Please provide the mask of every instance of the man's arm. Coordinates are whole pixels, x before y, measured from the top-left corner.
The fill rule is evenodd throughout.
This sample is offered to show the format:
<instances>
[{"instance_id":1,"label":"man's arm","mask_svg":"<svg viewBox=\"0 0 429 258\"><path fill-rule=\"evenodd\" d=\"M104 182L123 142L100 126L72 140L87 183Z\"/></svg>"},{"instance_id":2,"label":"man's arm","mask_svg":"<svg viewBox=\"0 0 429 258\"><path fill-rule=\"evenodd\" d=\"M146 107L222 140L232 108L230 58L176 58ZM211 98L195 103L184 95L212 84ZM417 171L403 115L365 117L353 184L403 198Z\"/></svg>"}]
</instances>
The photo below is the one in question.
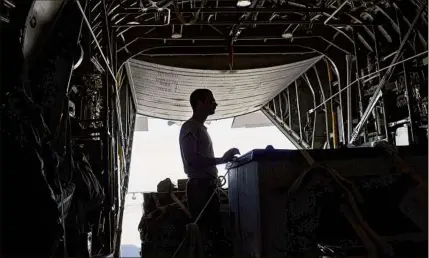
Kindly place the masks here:
<instances>
[{"instance_id":1,"label":"man's arm","mask_svg":"<svg viewBox=\"0 0 429 258\"><path fill-rule=\"evenodd\" d=\"M182 136L181 142L182 140L182 152L187 164L195 168L203 168L215 165L217 165L225 163L225 161L221 158L215 158L205 157L201 155L197 152L197 140L195 136L191 133L186 134L183 138Z\"/></svg>"}]
</instances>

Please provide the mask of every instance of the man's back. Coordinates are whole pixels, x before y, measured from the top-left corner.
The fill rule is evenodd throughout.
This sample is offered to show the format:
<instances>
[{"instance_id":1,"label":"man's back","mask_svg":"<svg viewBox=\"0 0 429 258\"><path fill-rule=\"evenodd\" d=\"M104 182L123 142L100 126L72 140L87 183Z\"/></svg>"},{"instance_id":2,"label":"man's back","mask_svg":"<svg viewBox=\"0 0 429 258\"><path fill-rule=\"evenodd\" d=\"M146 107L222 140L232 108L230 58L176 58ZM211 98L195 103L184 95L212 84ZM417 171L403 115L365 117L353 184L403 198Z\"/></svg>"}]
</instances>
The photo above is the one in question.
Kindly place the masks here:
<instances>
[{"instance_id":1,"label":"man's back","mask_svg":"<svg viewBox=\"0 0 429 258\"><path fill-rule=\"evenodd\" d=\"M192 140L196 140L197 144L197 154L204 157L210 158L214 158L214 154L212 142L210 137L205 126L201 123L191 118L182 125L179 138L182 159L184 167L185 172L189 178L217 178L217 169L215 165L203 168L199 168L194 165L188 163L184 155L184 149L186 145L187 147L186 141Z\"/></svg>"}]
</instances>

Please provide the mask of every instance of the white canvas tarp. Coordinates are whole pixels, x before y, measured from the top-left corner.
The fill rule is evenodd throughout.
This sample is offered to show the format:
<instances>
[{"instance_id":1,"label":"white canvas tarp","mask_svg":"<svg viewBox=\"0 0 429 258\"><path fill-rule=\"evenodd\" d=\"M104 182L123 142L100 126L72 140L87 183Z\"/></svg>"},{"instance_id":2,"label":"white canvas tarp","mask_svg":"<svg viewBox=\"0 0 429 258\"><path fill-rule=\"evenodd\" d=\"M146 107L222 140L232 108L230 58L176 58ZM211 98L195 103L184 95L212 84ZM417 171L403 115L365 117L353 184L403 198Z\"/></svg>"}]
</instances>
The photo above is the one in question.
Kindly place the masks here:
<instances>
[{"instance_id":1,"label":"white canvas tarp","mask_svg":"<svg viewBox=\"0 0 429 258\"><path fill-rule=\"evenodd\" d=\"M321 56L298 62L274 67L244 70L227 71L190 69L167 66L131 59L127 66L132 77L131 81L134 85L138 107L138 113L146 116L172 120L185 121L193 114L189 102L189 96L196 88L207 88L212 91L218 104L215 115L208 118L212 120L234 117L257 111L321 59Z\"/></svg>"}]
</instances>

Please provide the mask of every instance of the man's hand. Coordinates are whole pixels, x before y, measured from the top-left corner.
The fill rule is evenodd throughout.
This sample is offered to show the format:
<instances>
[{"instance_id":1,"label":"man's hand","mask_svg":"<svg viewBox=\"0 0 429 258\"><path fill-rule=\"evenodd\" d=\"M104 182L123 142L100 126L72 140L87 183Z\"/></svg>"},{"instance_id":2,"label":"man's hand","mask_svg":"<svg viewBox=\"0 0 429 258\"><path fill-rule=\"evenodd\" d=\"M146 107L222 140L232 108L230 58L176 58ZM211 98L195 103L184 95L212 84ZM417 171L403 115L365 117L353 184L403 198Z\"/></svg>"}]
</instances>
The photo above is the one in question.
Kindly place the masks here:
<instances>
[{"instance_id":1,"label":"man's hand","mask_svg":"<svg viewBox=\"0 0 429 258\"><path fill-rule=\"evenodd\" d=\"M226 152L225 153L222 158L222 161L225 163L232 161L235 156L235 155L239 155L240 153L240 151L236 148L232 148Z\"/></svg>"}]
</instances>

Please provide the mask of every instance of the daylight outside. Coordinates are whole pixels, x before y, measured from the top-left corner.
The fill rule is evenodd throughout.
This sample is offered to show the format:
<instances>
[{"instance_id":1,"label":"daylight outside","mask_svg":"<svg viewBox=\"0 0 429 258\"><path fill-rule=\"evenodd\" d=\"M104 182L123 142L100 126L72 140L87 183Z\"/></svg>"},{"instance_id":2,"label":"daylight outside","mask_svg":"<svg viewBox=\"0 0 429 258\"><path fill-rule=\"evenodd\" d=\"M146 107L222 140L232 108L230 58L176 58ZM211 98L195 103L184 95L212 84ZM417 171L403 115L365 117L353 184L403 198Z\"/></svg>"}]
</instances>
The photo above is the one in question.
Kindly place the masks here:
<instances>
[{"instance_id":1,"label":"daylight outside","mask_svg":"<svg viewBox=\"0 0 429 258\"><path fill-rule=\"evenodd\" d=\"M158 183L166 178L170 178L174 184L179 179L185 179L186 175L183 171L178 139L181 124L165 120L148 118L146 131L135 131L134 135L129 186L124 215L121 244L121 257L140 257L140 248L141 244L138 229L138 225L142 215L143 197L141 193L155 191ZM259 116L249 119L226 119L210 122L206 124L214 146L215 155L220 156L231 147L237 147L243 155L253 149L264 149L268 144L277 149L296 149L282 133L268 119L264 120L263 114L255 114ZM218 169L220 176L226 172L225 165L219 165Z\"/></svg>"}]
</instances>

